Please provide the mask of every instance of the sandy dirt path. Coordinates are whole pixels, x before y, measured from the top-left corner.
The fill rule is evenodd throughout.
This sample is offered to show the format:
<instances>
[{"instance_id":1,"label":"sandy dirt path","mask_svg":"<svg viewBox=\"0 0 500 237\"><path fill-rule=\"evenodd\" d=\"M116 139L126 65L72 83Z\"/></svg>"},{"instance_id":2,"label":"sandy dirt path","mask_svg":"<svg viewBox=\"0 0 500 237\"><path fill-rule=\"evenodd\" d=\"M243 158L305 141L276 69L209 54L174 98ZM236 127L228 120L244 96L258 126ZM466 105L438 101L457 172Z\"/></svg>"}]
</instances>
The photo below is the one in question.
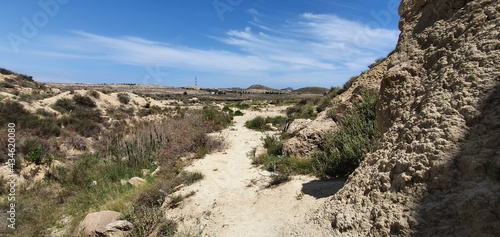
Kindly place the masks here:
<instances>
[{"instance_id":1,"label":"sandy dirt path","mask_svg":"<svg viewBox=\"0 0 500 237\"><path fill-rule=\"evenodd\" d=\"M313 233L322 234L329 233L317 225L304 228L305 220L310 218L306 217L311 211L320 207L322 200L331 195L342 186L343 182L339 181L324 182L308 176L294 176L291 181L273 188L266 188L270 178L266 172L251 164L251 159L247 154L257 147L262 147L261 139L265 134L250 130L244 127L245 122L259 115L264 116L273 116L281 114L281 108L272 108L265 112L245 111L245 115L241 117L235 117L235 124L222 132L228 147L223 151L208 155L204 158L196 161L186 169L190 171L198 171L204 174L204 179L173 194L179 195L195 194L184 199L178 207L166 210L166 217L179 222L179 233L188 233L193 236L288 236L308 236Z\"/></svg>"}]
</instances>

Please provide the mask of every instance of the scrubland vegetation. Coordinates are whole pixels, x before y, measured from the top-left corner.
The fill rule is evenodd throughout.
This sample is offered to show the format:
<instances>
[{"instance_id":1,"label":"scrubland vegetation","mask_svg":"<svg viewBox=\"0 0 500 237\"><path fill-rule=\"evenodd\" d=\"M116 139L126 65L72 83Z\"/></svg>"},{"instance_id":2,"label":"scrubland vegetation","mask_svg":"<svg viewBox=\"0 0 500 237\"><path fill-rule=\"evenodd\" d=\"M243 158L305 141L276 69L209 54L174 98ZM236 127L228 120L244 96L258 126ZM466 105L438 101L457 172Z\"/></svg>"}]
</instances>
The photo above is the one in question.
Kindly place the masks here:
<instances>
[{"instance_id":1,"label":"scrubland vegetation","mask_svg":"<svg viewBox=\"0 0 500 237\"><path fill-rule=\"evenodd\" d=\"M15 234L22 236L47 236L56 228L65 229L69 233L75 233L78 224L88 212L103 210L114 210L125 214L125 218L134 224L132 236L172 236L176 233L177 222L163 218L162 207L175 208L187 196L177 195L168 196L181 184L189 185L203 178L203 174L186 172L182 169L193 159L197 159L224 146L223 139L206 133L222 130L232 124L233 117L245 115L242 110L260 111L270 104L277 106L287 105L286 116L257 117L244 123L247 128L259 131L280 131L292 120L302 118L314 119L318 113L326 111L328 116L340 123L340 130L326 134L311 157L291 157L283 151L283 142L294 134L274 132L261 139L268 153L253 158L253 163L263 166L267 170L273 172L268 188L290 180L292 174L312 174L325 178L347 176L358 166L364 154L372 150L378 135L375 124L376 92L367 90L348 108L338 107L332 99L347 89L357 78L353 78L342 88L332 88L324 97L297 100L279 99L262 103L253 101L228 103L223 108L208 106L198 109L188 109L181 105L162 107L148 103L138 106L127 93L106 94L115 96L119 104L101 107L96 104L104 92L91 89L85 93L70 91L69 96L62 97L49 107L28 111L19 100L4 99L0 100L0 126L4 127L11 122L15 121L18 134L15 173L31 179L39 173L46 173L45 178L24 183L18 187L18 198L22 201L17 208L17 223L19 227ZM48 97L51 93L43 93L44 86L35 82L28 76L21 75L15 80L2 82L9 92L15 92L19 87L9 83L21 83L37 91L36 96L19 94L18 98L28 102ZM126 182L133 177L142 177L147 181L143 186L133 187ZM158 119L144 120L135 118L158 114ZM62 148L76 150L76 154L68 156ZM4 163L8 160L6 154L0 152L0 162ZM8 203L4 200L0 202L0 208L7 208ZM0 137L0 144L6 144L6 137ZM22 169L32 164L32 169ZM155 170L155 176L148 175ZM5 194L3 188L0 194Z\"/></svg>"},{"instance_id":2,"label":"scrubland vegetation","mask_svg":"<svg viewBox=\"0 0 500 237\"><path fill-rule=\"evenodd\" d=\"M75 95L70 99L58 99L52 108L61 115L41 109L33 113L24 109L19 102L7 100L0 102L0 126L6 127L7 123L15 121L19 139L16 166L16 172L20 172L22 167L31 164L38 165L30 171L34 174L43 169L46 173L46 178L36 182L26 182L18 187L17 195L20 202L16 210L18 228L16 232L16 236L46 236L51 234L47 227L69 228L69 233L75 233L78 223L88 212L105 209L123 212L135 226L133 236L172 236L176 228L176 223L163 217L160 208L167 195L173 192L174 188L182 184L190 184L203 178L203 174L182 171L183 167L190 162L188 158L200 158L210 152L220 149L223 145L222 139L207 134L224 128L232 123L232 117L236 112L230 113L222 111L215 107L205 107L199 110L189 110L176 108L159 120L139 122L125 126L121 121L109 122L104 117L115 117L119 113L134 113L123 107L108 110L105 115L99 110L91 97L98 98L99 93L90 91L89 96ZM84 153L67 161L58 149L62 141L70 143L73 148ZM148 181L144 186L133 187L125 181L133 177L142 177ZM89 152L88 138L94 141L93 152ZM60 220L71 216L69 223L61 224ZM0 209L6 209L7 202L1 201ZM147 174L160 167L154 177ZM2 152L0 162L6 162L7 158ZM161 113L166 111L152 107L143 109L161 110L156 112ZM64 160L66 164L62 165L57 160ZM1 140L1 144L6 144L6 140Z\"/></svg>"},{"instance_id":3,"label":"scrubland vegetation","mask_svg":"<svg viewBox=\"0 0 500 237\"><path fill-rule=\"evenodd\" d=\"M365 154L372 151L379 136L376 124L376 104L378 93L372 90L364 90L361 94L361 98L355 100L350 108L342 112L342 116L338 116L338 111L334 111L337 107L333 104L328 106L330 108L327 114L338 119L341 128L337 131L332 131L323 136L322 141L311 157L293 157L289 156L283 152L283 141L291 137L289 134L268 135L263 140L264 146L267 150L267 154L254 158L254 164L262 165L265 169L282 174L314 174L320 177L327 178L344 177L352 173L358 166ZM286 118L266 118L258 117L247 122L246 127L260 131L265 130L265 125L277 120L286 121ZM300 114L288 113L296 118L311 117L303 116L305 110L307 115L311 115L308 111L314 111L312 104L320 105L327 102L315 103L306 102L293 107ZM332 90L324 99L325 101L337 95L338 90ZM276 177L281 180L286 180L282 177ZM306 110L302 109L306 106L310 108ZM287 112L292 111L288 108Z\"/></svg>"}]
</instances>

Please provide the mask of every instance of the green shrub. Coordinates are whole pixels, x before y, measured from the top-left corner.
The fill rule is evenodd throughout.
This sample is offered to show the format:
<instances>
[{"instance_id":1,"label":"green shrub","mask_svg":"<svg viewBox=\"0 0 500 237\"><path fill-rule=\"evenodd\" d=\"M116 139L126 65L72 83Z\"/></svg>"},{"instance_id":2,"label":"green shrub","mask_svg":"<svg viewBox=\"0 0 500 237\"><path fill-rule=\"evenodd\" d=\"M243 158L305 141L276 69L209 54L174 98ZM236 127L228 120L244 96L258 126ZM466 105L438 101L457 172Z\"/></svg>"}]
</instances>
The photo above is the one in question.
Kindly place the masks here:
<instances>
[{"instance_id":1,"label":"green shrub","mask_svg":"<svg viewBox=\"0 0 500 237\"><path fill-rule=\"evenodd\" d=\"M60 98L62 99L58 99L53 106L54 109L60 112L69 112L75 109L76 107L75 103L71 100L66 98Z\"/></svg>"},{"instance_id":2,"label":"green shrub","mask_svg":"<svg viewBox=\"0 0 500 237\"><path fill-rule=\"evenodd\" d=\"M245 114L239 110L238 110L234 112L234 116L242 116Z\"/></svg>"},{"instance_id":3,"label":"green shrub","mask_svg":"<svg viewBox=\"0 0 500 237\"><path fill-rule=\"evenodd\" d=\"M274 136L268 135L262 139L264 144L264 148L268 149L267 150L267 154L272 155L277 155L275 156L283 155L283 149L282 151L283 146L283 142L279 136Z\"/></svg>"},{"instance_id":4,"label":"green shrub","mask_svg":"<svg viewBox=\"0 0 500 237\"><path fill-rule=\"evenodd\" d=\"M92 90L88 92L89 95L97 99L101 98L100 97L100 95L98 91Z\"/></svg>"},{"instance_id":5,"label":"green shrub","mask_svg":"<svg viewBox=\"0 0 500 237\"><path fill-rule=\"evenodd\" d=\"M258 116L253 119L249 120L245 122L245 127L249 128L250 129L261 131L264 130L264 126L266 125L265 118L261 117L263 116Z\"/></svg>"},{"instance_id":6,"label":"green shrub","mask_svg":"<svg viewBox=\"0 0 500 237\"><path fill-rule=\"evenodd\" d=\"M25 141L20 148L21 153L25 155L24 156L25 160L29 163L33 163L37 165L41 165L43 163L45 154L46 154L46 150L43 146L43 144L37 139L33 138Z\"/></svg>"},{"instance_id":7,"label":"green shrub","mask_svg":"<svg viewBox=\"0 0 500 237\"><path fill-rule=\"evenodd\" d=\"M314 162L317 170L323 175L334 177L346 176L353 172L359 165L362 160L364 155L372 150L376 140L380 137L376 125L376 108L377 92L367 90L362 93L362 99L353 103L353 108L349 110L344 118L340 121L341 125L340 129L336 132L329 133L325 135L317 150L313 155Z\"/></svg>"},{"instance_id":8,"label":"green shrub","mask_svg":"<svg viewBox=\"0 0 500 237\"><path fill-rule=\"evenodd\" d=\"M52 117L48 118L41 118L25 109L24 109L23 105L16 101L6 101L4 102L0 102L0 114L3 114L0 117L0 125L5 126L9 123L16 123L16 130L22 129L21 131L29 132L30 135L35 136L45 137L50 136L59 136L61 132L61 128L57 123L56 119Z\"/></svg>"},{"instance_id":9,"label":"green shrub","mask_svg":"<svg viewBox=\"0 0 500 237\"><path fill-rule=\"evenodd\" d=\"M226 105L226 107L225 105L222 109L222 111L232 113L233 111L234 110L230 109L230 107Z\"/></svg>"},{"instance_id":10,"label":"green shrub","mask_svg":"<svg viewBox=\"0 0 500 237\"><path fill-rule=\"evenodd\" d=\"M38 114L42 116L49 117L54 117L57 115L54 113L52 113L43 108L39 108L36 110L36 114Z\"/></svg>"},{"instance_id":11,"label":"green shrub","mask_svg":"<svg viewBox=\"0 0 500 237\"><path fill-rule=\"evenodd\" d=\"M231 124L233 119L232 115L225 112L221 111L217 108L212 106L207 106L202 109L202 115L205 122L206 124L210 126L212 131L219 130L225 128Z\"/></svg>"},{"instance_id":12,"label":"green shrub","mask_svg":"<svg viewBox=\"0 0 500 237\"><path fill-rule=\"evenodd\" d=\"M0 116L0 124L3 128L4 127L9 123L16 123L16 127L29 121L32 116L29 111L24 108L23 105L16 101L6 101L4 102L0 102L0 114L3 116Z\"/></svg>"},{"instance_id":13,"label":"green shrub","mask_svg":"<svg viewBox=\"0 0 500 237\"><path fill-rule=\"evenodd\" d=\"M126 105L130 102L130 98L128 94L124 93L118 93L117 95L119 102Z\"/></svg>"},{"instance_id":14,"label":"green shrub","mask_svg":"<svg viewBox=\"0 0 500 237\"><path fill-rule=\"evenodd\" d=\"M285 126L285 125L288 120L287 118L282 116L268 117L265 118L261 116L258 116L253 119L250 120L245 123L245 127L255 130L260 131L264 131L271 130L271 128L266 124L271 124L276 127L281 127Z\"/></svg>"},{"instance_id":15,"label":"green shrub","mask_svg":"<svg viewBox=\"0 0 500 237\"><path fill-rule=\"evenodd\" d=\"M0 74L7 75L11 75L15 74L14 72L4 68L0 68Z\"/></svg>"},{"instance_id":16,"label":"green shrub","mask_svg":"<svg viewBox=\"0 0 500 237\"><path fill-rule=\"evenodd\" d=\"M153 235L158 229L162 230L168 234L175 233L177 225L174 221L168 220L164 217L160 207L136 206L133 210L126 215L126 219L131 220L134 226L132 230L131 236L162 236L160 235Z\"/></svg>"},{"instance_id":17,"label":"green shrub","mask_svg":"<svg viewBox=\"0 0 500 237\"><path fill-rule=\"evenodd\" d=\"M304 99L298 102L295 106L289 107L286 110L287 117L297 119L297 118L306 119L314 119L317 115L315 107L319 100L315 100L311 99L308 100Z\"/></svg>"},{"instance_id":18,"label":"green shrub","mask_svg":"<svg viewBox=\"0 0 500 237\"><path fill-rule=\"evenodd\" d=\"M95 102L89 97L88 96L74 95L73 99L76 105L79 106L93 108L97 107L96 106Z\"/></svg>"},{"instance_id":19,"label":"green shrub","mask_svg":"<svg viewBox=\"0 0 500 237\"><path fill-rule=\"evenodd\" d=\"M246 103L240 103L240 102L236 104L235 107L241 110L245 110L250 108L250 105Z\"/></svg>"}]
</instances>

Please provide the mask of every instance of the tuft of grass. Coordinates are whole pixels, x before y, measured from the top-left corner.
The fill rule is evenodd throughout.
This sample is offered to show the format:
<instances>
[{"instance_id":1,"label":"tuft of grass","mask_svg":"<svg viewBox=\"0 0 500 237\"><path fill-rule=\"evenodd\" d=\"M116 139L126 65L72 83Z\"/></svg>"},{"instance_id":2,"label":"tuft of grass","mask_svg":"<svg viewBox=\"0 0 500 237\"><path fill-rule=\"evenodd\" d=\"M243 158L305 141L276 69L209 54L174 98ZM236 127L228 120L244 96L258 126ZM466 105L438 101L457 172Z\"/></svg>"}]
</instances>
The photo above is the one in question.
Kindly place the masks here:
<instances>
[{"instance_id":1,"label":"tuft of grass","mask_svg":"<svg viewBox=\"0 0 500 237\"><path fill-rule=\"evenodd\" d=\"M290 172L289 170L285 170L285 171L274 174L271 176L271 180L267 186L268 188L282 184L291 180Z\"/></svg>"},{"instance_id":2,"label":"tuft of grass","mask_svg":"<svg viewBox=\"0 0 500 237\"><path fill-rule=\"evenodd\" d=\"M178 195L174 195L169 198L168 207L173 209L174 208L178 207L182 201L185 197L181 194L176 194Z\"/></svg>"},{"instance_id":3,"label":"tuft of grass","mask_svg":"<svg viewBox=\"0 0 500 237\"><path fill-rule=\"evenodd\" d=\"M181 175L183 182L184 183L187 185L190 185L198 181L203 179L204 177L204 175L200 172L182 172Z\"/></svg>"},{"instance_id":4,"label":"tuft of grass","mask_svg":"<svg viewBox=\"0 0 500 237\"><path fill-rule=\"evenodd\" d=\"M177 223L164 217L160 207L136 207L126 215L126 219L132 220L134 227L129 235L134 236L174 236L177 230Z\"/></svg>"}]
</instances>

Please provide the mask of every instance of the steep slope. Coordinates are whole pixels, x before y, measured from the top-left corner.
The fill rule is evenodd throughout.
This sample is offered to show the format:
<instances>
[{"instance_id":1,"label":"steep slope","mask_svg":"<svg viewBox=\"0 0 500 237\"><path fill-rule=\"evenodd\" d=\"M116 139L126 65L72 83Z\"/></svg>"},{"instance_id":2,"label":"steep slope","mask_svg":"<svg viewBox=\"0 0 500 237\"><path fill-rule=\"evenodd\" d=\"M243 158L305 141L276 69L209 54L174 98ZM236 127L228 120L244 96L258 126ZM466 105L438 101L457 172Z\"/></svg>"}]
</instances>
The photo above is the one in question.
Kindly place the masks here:
<instances>
[{"instance_id":1,"label":"steep slope","mask_svg":"<svg viewBox=\"0 0 500 237\"><path fill-rule=\"evenodd\" d=\"M468 236L480 233L486 236L500 236L500 79L499 6L496 0L403 0L399 10L401 17L400 28L402 32L396 50L389 58L382 82L378 113L378 123L381 131L385 132L376 151L368 155L362 164L350 177L343 189L338 192L313 219L325 215L332 222L333 234L348 236L385 236L389 235L410 236L453 235Z\"/></svg>"}]
</instances>

